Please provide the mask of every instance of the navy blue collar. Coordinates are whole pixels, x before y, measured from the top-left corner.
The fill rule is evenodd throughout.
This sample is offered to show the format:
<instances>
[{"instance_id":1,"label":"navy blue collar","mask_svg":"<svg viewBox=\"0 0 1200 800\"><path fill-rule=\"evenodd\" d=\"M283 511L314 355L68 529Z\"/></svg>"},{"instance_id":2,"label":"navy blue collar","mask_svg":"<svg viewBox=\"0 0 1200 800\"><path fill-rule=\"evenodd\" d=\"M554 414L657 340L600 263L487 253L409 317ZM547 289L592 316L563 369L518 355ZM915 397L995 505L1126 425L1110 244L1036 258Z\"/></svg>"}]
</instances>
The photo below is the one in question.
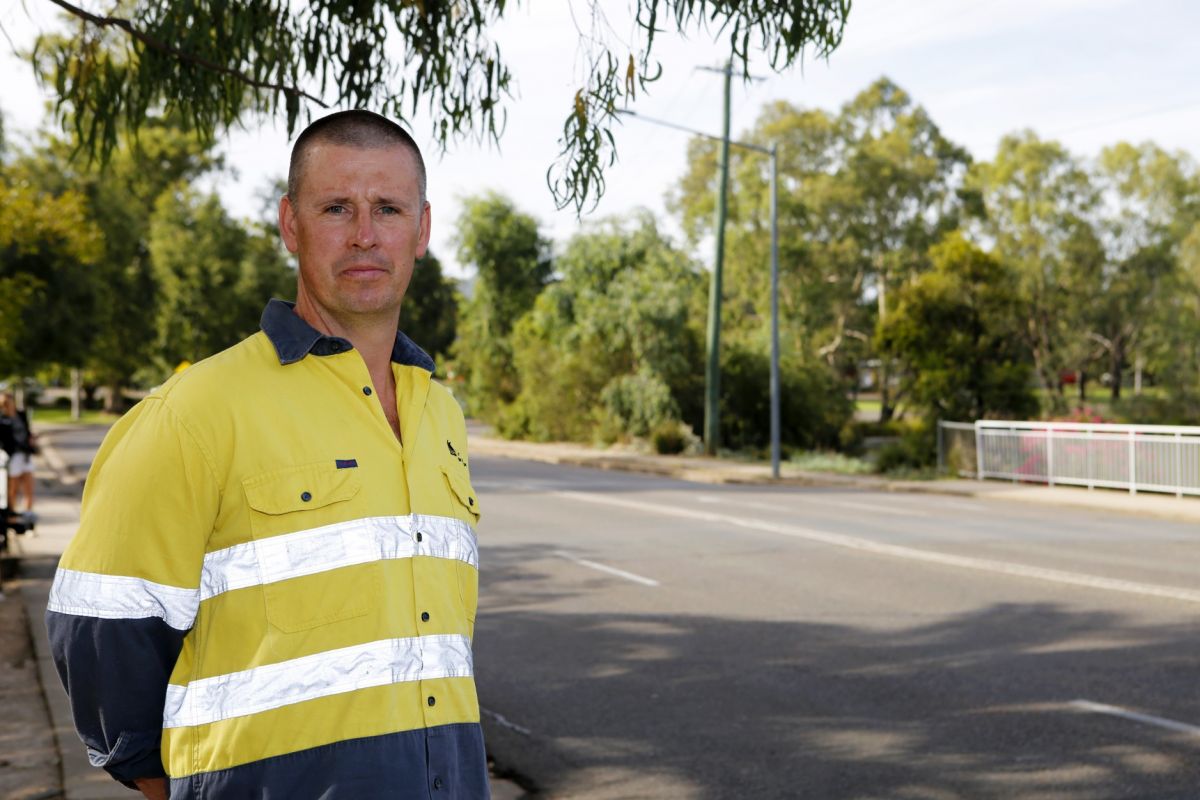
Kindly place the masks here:
<instances>
[{"instance_id":1,"label":"navy blue collar","mask_svg":"<svg viewBox=\"0 0 1200 800\"><path fill-rule=\"evenodd\" d=\"M333 355L353 349L353 345L346 339L322 334L298 316L293 309L295 304L277 299L271 299L264 310L260 322L260 327L274 346L281 365L287 365L301 360L310 353L317 356ZM436 365L430 356L403 333L398 331L390 360L398 364L417 367L433 373Z\"/></svg>"}]
</instances>

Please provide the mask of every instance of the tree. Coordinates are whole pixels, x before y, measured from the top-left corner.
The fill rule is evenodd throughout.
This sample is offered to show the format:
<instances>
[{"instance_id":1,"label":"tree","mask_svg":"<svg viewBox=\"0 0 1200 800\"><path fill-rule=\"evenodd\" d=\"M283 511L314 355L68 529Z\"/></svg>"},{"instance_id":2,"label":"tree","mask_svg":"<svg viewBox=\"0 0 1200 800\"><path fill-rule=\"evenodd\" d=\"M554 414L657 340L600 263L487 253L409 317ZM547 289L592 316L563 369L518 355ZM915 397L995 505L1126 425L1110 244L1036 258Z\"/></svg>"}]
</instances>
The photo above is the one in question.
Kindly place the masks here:
<instances>
[{"instance_id":1,"label":"tree","mask_svg":"<svg viewBox=\"0 0 1200 800\"><path fill-rule=\"evenodd\" d=\"M965 149L947 140L923 108L914 104L908 94L884 77L846 104L839 118L848 151L838 177L848 189L843 203L834 204L835 216L844 219L864 261L863 270L869 277L876 294L877 326L887 324L889 286L896 281L911 280L925 269L925 253L942 234L959 226L958 190L970 159ZM887 358L880 359L881 422L891 418L895 400L890 394L890 372Z\"/></svg>"},{"instance_id":2,"label":"tree","mask_svg":"<svg viewBox=\"0 0 1200 800\"><path fill-rule=\"evenodd\" d=\"M58 299L58 305L83 319L93 309L86 352L66 364L87 367L96 380L110 387L108 399L111 406L121 405L121 387L128 384L136 373L149 365L157 335L157 288L150 264L148 239L150 219L159 196L169 188L205 173L219 165L204 145L193 136L182 133L173 122L160 119L146 119L136 140L124 139L103 167L80 156L77 141L45 135L36 149L17 158L9 168L14 178L54 195L73 189L86 199L86 217L101 230L102 251L92 271L95 277L91 302L68 305Z\"/></svg>"},{"instance_id":3,"label":"tree","mask_svg":"<svg viewBox=\"0 0 1200 800\"><path fill-rule=\"evenodd\" d=\"M487 35L513 5L502 0L431 0L403 2L329 0L298 6L285 0L227 3L210 0L135 0L119 6L126 15L95 14L67 0L52 0L78 26L74 37L42 36L35 51L45 85L54 91L62 121L90 151L104 154L116 147L122 133L136 133L148 112L175 112L206 140L251 115L285 116L289 133L316 108L367 106L400 119L426 114L441 147L471 133L500 140L512 78L500 49ZM584 78L566 105L560 153L546 178L560 206L586 207L604 192L603 172L617 157L613 129L619 105L629 103L662 72L652 53L655 37L673 29L683 35L711 28L727 36L733 56L746 67L752 53L764 53L775 71L792 66L809 49L825 57L840 43L851 0L798 0L792 3L722 0L636 0L633 41L609 28L597 0L592 0L593 29L579 31L585 61ZM403 55L393 59L386 45L403 36Z\"/></svg>"},{"instance_id":4,"label":"tree","mask_svg":"<svg viewBox=\"0 0 1200 800\"><path fill-rule=\"evenodd\" d=\"M185 184L178 184L159 196L150 223L148 243L152 271L157 289L155 309L157 336L154 354L164 373L182 361L197 361L233 345L255 331L263 308L270 296L292 296L296 277L281 254L274 233L252 232L230 218L215 194L202 195Z\"/></svg>"},{"instance_id":5,"label":"tree","mask_svg":"<svg viewBox=\"0 0 1200 800\"><path fill-rule=\"evenodd\" d=\"M1103 256L1096 233L1089 220L1099 198L1086 167L1060 144L1041 140L1031 131L1004 136L993 161L974 164L968 179L971 187L980 192L986 216L977 224L981 236L993 242L995 255L1015 269L1026 310L1026 322L1020 333L1032 353L1036 378L1055 411L1063 408L1061 375L1085 359L1086 332L1081 319L1084 282Z\"/></svg>"},{"instance_id":6,"label":"tree","mask_svg":"<svg viewBox=\"0 0 1200 800\"><path fill-rule=\"evenodd\" d=\"M550 244L542 235L534 218L517 210L511 200L496 193L466 199L456 224L459 261L476 270L472 295L463 307L454 354L457 370L463 378L467 394L468 411L492 421L500 408L515 399L520 391L520 377L513 364L510 335L516 320L531 307L551 274Z\"/></svg>"},{"instance_id":7,"label":"tree","mask_svg":"<svg viewBox=\"0 0 1200 800\"><path fill-rule=\"evenodd\" d=\"M87 349L93 330L96 277L93 269L101 253L101 234L88 215L86 200L77 192L69 191L55 195L21 182L12 183L0 178L0 261L0 374L25 374L46 363L75 363Z\"/></svg>"},{"instance_id":8,"label":"tree","mask_svg":"<svg viewBox=\"0 0 1200 800\"><path fill-rule=\"evenodd\" d=\"M1105 202L1099 205L1095 224L1100 231L1105 256L1089 279L1093 289L1091 301L1086 304L1090 338L1106 353L1112 399L1120 399L1123 374L1132 356L1139 386L1146 353L1157 345L1150 339L1154 332L1167 333L1154 323L1181 285L1178 279L1180 245L1200 216L1200 172L1187 156L1169 154L1150 142L1139 146L1121 143L1102 150L1095 169L1095 182Z\"/></svg>"},{"instance_id":9,"label":"tree","mask_svg":"<svg viewBox=\"0 0 1200 800\"><path fill-rule=\"evenodd\" d=\"M940 419L971 421L992 417L1022 418L1037 411L1038 404L1030 389L1030 355L1023 338L1018 335L1022 322L1022 307L1013 270L954 233L930 250L933 268L902 288L895 309L879 329L879 349L905 366L905 380L914 402L929 423Z\"/></svg>"},{"instance_id":10,"label":"tree","mask_svg":"<svg viewBox=\"0 0 1200 800\"><path fill-rule=\"evenodd\" d=\"M887 78L880 78L843 106L837 115L778 103L765 108L753 130L739 137L761 145L780 145L780 248L781 304L786 336L798 346L797 355L818 355L840 374L852 374L857 363L869 354L872 326L886 315L888 285L908 279L925 269L927 248L958 225L963 209L962 185L969 158L965 150L946 139L924 109ZM765 158L739 150L731 157L735 186L728 222L727 242L731 307L753 309L751 314L738 315L746 326L764 328L768 315L769 180ZM715 169L715 144L695 139L689 147L689 167L672 202L693 241L711 230ZM881 415L889 419L895 405L885 378ZM876 311L872 313L864 301L874 292ZM738 317L730 321L736 333Z\"/></svg>"},{"instance_id":11,"label":"tree","mask_svg":"<svg viewBox=\"0 0 1200 800\"><path fill-rule=\"evenodd\" d=\"M457 335L458 297L454 282L443 274L441 263L432 252L427 252L423 258L418 260L402 306L400 326L403 331L434 358L436 362L448 355Z\"/></svg>"},{"instance_id":12,"label":"tree","mask_svg":"<svg viewBox=\"0 0 1200 800\"><path fill-rule=\"evenodd\" d=\"M519 319L512 335L513 361L521 379L521 391L500 417L503 434L540 439L611 439L626 436L647 436L655 427L683 419L698 427L702 416L702 323L704 311L704 280L690 260L661 234L650 215L643 212L630 221L606 220L589 226L570 240L556 264L561 279L542 290L531 310Z\"/></svg>"}]
</instances>

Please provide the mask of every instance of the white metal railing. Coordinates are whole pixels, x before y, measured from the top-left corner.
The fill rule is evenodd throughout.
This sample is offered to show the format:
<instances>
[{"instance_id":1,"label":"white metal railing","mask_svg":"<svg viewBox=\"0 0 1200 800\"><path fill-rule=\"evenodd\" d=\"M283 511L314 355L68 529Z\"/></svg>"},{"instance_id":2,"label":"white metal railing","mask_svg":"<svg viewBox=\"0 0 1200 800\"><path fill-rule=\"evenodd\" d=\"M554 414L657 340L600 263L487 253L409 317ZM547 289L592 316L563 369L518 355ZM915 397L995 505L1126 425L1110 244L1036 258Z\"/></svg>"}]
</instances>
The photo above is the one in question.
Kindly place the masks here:
<instances>
[{"instance_id":1,"label":"white metal railing","mask_svg":"<svg viewBox=\"0 0 1200 800\"><path fill-rule=\"evenodd\" d=\"M1200 427L1189 427L985 420L973 423L975 464L974 476L980 479L992 478L1062 485L1126 489L1132 493L1141 491L1170 493L1178 495L1200 495ZM945 459L941 452L944 440L963 436L964 423L939 423L939 460ZM961 452L958 461L960 474L969 474L970 470L962 469Z\"/></svg>"}]
</instances>

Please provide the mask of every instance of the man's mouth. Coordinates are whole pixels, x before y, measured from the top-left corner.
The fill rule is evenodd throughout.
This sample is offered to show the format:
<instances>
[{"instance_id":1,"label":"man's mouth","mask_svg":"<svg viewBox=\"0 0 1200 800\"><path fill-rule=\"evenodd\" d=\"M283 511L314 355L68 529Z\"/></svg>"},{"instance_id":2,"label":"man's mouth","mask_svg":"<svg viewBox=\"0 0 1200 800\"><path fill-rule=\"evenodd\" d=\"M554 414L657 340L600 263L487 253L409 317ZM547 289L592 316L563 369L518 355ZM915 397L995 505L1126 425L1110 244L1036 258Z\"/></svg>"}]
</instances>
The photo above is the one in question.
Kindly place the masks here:
<instances>
[{"instance_id":1,"label":"man's mouth","mask_svg":"<svg viewBox=\"0 0 1200 800\"><path fill-rule=\"evenodd\" d=\"M386 269L382 266L371 264L354 264L346 267L340 271L340 275L349 278L370 278L377 277L386 273Z\"/></svg>"}]
</instances>

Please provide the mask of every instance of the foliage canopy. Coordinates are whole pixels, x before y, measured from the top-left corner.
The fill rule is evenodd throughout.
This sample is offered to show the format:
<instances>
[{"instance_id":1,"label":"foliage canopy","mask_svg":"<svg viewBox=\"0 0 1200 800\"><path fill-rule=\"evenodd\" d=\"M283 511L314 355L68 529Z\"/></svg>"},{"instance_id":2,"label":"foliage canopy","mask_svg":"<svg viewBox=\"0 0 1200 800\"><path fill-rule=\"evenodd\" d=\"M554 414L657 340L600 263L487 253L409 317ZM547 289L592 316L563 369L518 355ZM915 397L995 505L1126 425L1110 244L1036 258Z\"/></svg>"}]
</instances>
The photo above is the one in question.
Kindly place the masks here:
<instances>
[{"instance_id":1,"label":"foliage canopy","mask_svg":"<svg viewBox=\"0 0 1200 800\"><path fill-rule=\"evenodd\" d=\"M136 132L149 113L169 113L208 139L251 115L284 116L289 134L318 108L368 107L403 121L425 115L441 148L469 135L500 141L514 80L500 48L488 35L516 3L503 0L321 0L303 4L274 0L229 3L217 0L129 0L112 13L95 13L69 0L49 0L69 14L78 27L73 37L42 36L35 51L45 82L54 88L60 117L89 152L111 153L122 132ZM711 29L727 38L734 58L746 66L752 53L764 52L772 69L791 67L810 47L817 56L827 56L840 42L852 0L638 0L634 6L635 38L627 43L610 29L598 0L588 0L592 29L579 31L584 64L574 98L564 98L565 117L558 156L546 176L559 207L572 205L580 212L604 192L604 169L615 161L614 129L618 104L628 103L662 73L652 51L657 36L672 29L682 34ZM402 40L399 52L387 44Z\"/></svg>"}]
</instances>

